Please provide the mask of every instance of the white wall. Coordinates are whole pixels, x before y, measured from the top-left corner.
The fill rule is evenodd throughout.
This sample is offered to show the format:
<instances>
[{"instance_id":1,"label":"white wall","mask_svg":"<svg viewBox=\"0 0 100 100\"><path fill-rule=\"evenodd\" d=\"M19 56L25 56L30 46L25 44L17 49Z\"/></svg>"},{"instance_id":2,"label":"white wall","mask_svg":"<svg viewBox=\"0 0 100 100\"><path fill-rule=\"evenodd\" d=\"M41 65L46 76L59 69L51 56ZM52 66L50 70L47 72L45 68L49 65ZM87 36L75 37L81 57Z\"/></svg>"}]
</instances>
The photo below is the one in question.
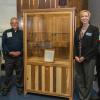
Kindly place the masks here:
<instances>
[{"instance_id":1,"label":"white wall","mask_svg":"<svg viewBox=\"0 0 100 100\"><path fill-rule=\"evenodd\" d=\"M16 0L0 0L0 51L1 49L1 40L2 32L6 29L10 27L10 18L17 15L17 11L16 8L17 10L16 5Z\"/></svg>"},{"instance_id":2,"label":"white wall","mask_svg":"<svg viewBox=\"0 0 100 100\"><path fill-rule=\"evenodd\" d=\"M2 40L1 42L2 38L1 40L2 33L4 30L10 27L10 21L11 17L16 16L17 15L16 4L16 0L0 0L0 51L2 47L1 46ZM1 72L1 66L0 69L0 77L2 73L3 76L4 72ZM3 59L2 62L4 61Z\"/></svg>"},{"instance_id":3,"label":"white wall","mask_svg":"<svg viewBox=\"0 0 100 100\"><path fill-rule=\"evenodd\" d=\"M0 0L0 32L4 31L6 28L10 27L9 22L10 18L17 15L16 6L16 0Z\"/></svg>"},{"instance_id":4,"label":"white wall","mask_svg":"<svg viewBox=\"0 0 100 100\"><path fill-rule=\"evenodd\" d=\"M95 25L99 27L99 32L100 30L100 0L88 0L88 5L89 3L88 7L92 14L91 17L91 24Z\"/></svg>"}]
</instances>

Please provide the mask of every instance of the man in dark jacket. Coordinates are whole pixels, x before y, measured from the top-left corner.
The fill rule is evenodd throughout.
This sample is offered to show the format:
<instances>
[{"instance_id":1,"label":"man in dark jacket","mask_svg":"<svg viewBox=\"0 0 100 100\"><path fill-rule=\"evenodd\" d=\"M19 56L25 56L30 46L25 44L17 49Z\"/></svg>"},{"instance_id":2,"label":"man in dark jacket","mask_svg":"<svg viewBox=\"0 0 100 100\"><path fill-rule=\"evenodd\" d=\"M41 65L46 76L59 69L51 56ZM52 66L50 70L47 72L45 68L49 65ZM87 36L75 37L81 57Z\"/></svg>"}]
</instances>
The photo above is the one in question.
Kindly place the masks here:
<instances>
[{"instance_id":1,"label":"man in dark jacket","mask_svg":"<svg viewBox=\"0 0 100 100\"><path fill-rule=\"evenodd\" d=\"M23 56L22 58L23 54L23 34L22 30L19 30L18 25L18 19L16 17L12 17L10 21L11 29L9 29L5 31L4 31L2 39L3 57L4 55L5 63L5 73L6 73L5 77L5 81L2 87L2 95L7 95L8 91L9 92L11 85L11 79L13 72L14 69L16 72L16 83L18 94L22 92L23 88L23 80L22 82L23 78Z\"/></svg>"}]
</instances>

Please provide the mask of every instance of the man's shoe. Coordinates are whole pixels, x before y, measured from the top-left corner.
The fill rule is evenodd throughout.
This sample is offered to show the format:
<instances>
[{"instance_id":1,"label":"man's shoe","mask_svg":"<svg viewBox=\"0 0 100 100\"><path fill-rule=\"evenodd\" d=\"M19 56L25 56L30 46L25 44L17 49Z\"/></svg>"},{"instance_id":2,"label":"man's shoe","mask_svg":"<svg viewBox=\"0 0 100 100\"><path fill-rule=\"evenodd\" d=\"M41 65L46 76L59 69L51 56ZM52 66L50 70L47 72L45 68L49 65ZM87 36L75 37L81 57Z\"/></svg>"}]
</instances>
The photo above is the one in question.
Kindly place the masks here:
<instances>
[{"instance_id":1,"label":"man's shoe","mask_svg":"<svg viewBox=\"0 0 100 100\"><path fill-rule=\"evenodd\" d=\"M4 89L6 90L2 90L1 93L2 96L6 96L8 94L8 90Z\"/></svg>"}]
</instances>

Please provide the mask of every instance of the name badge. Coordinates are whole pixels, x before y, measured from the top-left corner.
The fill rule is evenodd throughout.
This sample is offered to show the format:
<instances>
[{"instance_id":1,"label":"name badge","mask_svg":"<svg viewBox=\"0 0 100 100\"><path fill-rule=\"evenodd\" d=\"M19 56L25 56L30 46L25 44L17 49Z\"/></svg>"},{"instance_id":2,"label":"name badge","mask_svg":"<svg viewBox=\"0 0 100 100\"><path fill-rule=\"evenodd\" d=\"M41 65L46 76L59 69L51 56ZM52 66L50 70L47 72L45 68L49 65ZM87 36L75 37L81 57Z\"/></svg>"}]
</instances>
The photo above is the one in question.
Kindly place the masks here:
<instances>
[{"instance_id":1,"label":"name badge","mask_svg":"<svg viewBox=\"0 0 100 100\"><path fill-rule=\"evenodd\" d=\"M10 37L12 37L12 32L8 32L7 35L8 39Z\"/></svg>"},{"instance_id":2,"label":"name badge","mask_svg":"<svg viewBox=\"0 0 100 100\"><path fill-rule=\"evenodd\" d=\"M88 36L92 36L92 33L87 32L86 35Z\"/></svg>"}]
</instances>

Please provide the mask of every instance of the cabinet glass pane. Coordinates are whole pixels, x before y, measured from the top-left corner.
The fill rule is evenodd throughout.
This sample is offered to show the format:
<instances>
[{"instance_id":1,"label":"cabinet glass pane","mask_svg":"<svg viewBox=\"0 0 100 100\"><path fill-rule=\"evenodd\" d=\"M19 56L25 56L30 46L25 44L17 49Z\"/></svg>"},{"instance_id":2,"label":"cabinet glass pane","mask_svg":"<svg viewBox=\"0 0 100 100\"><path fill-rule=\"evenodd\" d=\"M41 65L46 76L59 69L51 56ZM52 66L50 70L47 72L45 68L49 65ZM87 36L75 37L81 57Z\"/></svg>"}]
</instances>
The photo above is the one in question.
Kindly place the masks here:
<instances>
[{"instance_id":1,"label":"cabinet glass pane","mask_svg":"<svg viewBox=\"0 0 100 100\"><path fill-rule=\"evenodd\" d=\"M53 14L47 13L47 14L40 13L38 14L28 15L27 18L27 38L28 36L27 41L27 53L28 57L44 57L44 51L47 49L53 49L55 52L54 57L57 58L63 59L67 59L69 58L70 50L69 51L70 47L70 30L71 22L70 24L71 19L70 18L70 14Z\"/></svg>"}]
</instances>

